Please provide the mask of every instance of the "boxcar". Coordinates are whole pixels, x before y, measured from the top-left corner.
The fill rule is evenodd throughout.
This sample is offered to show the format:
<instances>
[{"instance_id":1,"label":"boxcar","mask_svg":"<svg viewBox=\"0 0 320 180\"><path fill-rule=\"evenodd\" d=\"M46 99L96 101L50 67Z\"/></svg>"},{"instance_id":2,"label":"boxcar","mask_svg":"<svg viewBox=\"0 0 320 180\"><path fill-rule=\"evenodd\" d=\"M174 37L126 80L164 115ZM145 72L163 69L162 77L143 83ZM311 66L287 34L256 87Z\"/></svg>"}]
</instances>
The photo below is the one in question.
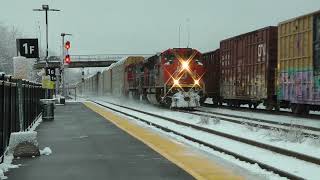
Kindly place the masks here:
<instances>
[{"instance_id":1,"label":"boxcar","mask_svg":"<svg viewBox=\"0 0 320 180\"><path fill-rule=\"evenodd\" d=\"M291 107L292 111L299 114L306 113L311 109L315 110L319 110L320 100L320 11L316 12L299 17L279 23L278 42L278 82L277 91L278 99L283 107Z\"/></svg>"},{"instance_id":2,"label":"boxcar","mask_svg":"<svg viewBox=\"0 0 320 180\"><path fill-rule=\"evenodd\" d=\"M209 52L203 54L203 61L204 67L206 71L204 76L205 92L206 92L205 97L210 98L212 98L213 104L217 105L221 103L220 89L220 50L218 49L213 51Z\"/></svg>"},{"instance_id":3,"label":"boxcar","mask_svg":"<svg viewBox=\"0 0 320 180\"><path fill-rule=\"evenodd\" d=\"M103 95L107 95L111 93L112 91L112 86L110 85L112 85L111 81L112 77L112 69L107 68L107 69L102 72L103 76Z\"/></svg>"},{"instance_id":4,"label":"boxcar","mask_svg":"<svg viewBox=\"0 0 320 180\"><path fill-rule=\"evenodd\" d=\"M143 72L143 62L145 59L144 57L140 56L130 56L132 57L128 57L128 59L125 63L125 94L130 97L139 98L140 98L140 94L142 94L143 82L142 76Z\"/></svg>"},{"instance_id":5,"label":"boxcar","mask_svg":"<svg viewBox=\"0 0 320 180\"><path fill-rule=\"evenodd\" d=\"M221 63L220 61L221 77L220 92L222 97L225 102L232 106L239 106L243 104L247 104L251 107L257 107L262 101L269 110L276 106L275 85L275 73L277 58L277 27L267 27L258 30L237 36L224 40L220 42L220 55Z\"/></svg>"}]
</instances>

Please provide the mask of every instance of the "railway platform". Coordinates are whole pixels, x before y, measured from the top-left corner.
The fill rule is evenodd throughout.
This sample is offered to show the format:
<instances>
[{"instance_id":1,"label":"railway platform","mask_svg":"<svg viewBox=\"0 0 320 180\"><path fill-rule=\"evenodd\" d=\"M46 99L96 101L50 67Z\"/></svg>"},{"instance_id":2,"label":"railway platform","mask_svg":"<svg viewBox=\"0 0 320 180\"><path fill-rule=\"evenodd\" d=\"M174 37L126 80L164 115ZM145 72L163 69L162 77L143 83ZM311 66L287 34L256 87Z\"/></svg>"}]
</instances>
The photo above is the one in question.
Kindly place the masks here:
<instances>
[{"instance_id":1,"label":"railway platform","mask_svg":"<svg viewBox=\"0 0 320 180\"><path fill-rule=\"evenodd\" d=\"M184 145L169 139L158 133L135 123L94 104L89 102L84 103L69 103L64 106L57 106L55 111L55 120L50 122L43 122L37 129L40 148L49 147L52 149L52 154L48 156L43 156L27 159L20 159L14 160L13 164L22 164L19 168L10 170L6 174L10 180L18 180L22 179L27 180L58 179L62 180L77 179L149 179L169 179L246 179L241 175L220 166L211 160L192 151Z\"/></svg>"}]
</instances>

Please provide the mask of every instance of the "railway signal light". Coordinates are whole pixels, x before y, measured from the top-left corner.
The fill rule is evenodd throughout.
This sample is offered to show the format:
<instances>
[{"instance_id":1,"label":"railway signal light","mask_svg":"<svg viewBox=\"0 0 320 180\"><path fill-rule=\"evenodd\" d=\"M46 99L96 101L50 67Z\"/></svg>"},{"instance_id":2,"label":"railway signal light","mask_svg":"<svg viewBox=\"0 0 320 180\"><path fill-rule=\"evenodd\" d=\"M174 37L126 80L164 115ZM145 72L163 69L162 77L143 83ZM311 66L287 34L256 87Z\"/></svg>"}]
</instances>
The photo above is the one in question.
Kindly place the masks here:
<instances>
[{"instance_id":1,"label":"railway signal light","mask_svg":"<svg viewBox=\"0 0 320 180\"><path fill-rule=\"evenodd\" d=\"M65 57L65 63L70 64L71 62L70 54L69 56L68 53Z\"/></svg>"},{"instance_id":2,"label":"railway signal light","mask_svg":"<svg viewBox=\"0 0 320 180\"><path fill-rule=\"evenodd\" d=\"M71 41L66 41L65 46L65 47L67 50L71 47L70 42Z\"/></svg>"}]
</instances>

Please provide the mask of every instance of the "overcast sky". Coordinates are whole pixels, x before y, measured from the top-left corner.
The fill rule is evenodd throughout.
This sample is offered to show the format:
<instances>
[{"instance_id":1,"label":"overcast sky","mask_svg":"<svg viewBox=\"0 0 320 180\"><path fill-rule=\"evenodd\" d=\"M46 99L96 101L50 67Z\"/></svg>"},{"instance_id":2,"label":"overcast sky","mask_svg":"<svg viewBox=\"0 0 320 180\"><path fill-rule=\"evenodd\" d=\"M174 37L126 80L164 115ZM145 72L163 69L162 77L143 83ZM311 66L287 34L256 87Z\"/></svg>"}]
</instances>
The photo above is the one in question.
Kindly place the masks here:
<instances>
[{"instance_id":1,"label":"overcast sky","mask_svg":"<svg viewBox=\"0 0 320 180\"><path fill-rule=\"evenodd\" d=\"M277 25L278 22L284 20L320 9L320 0L208 0L87 0L1 0L0 17L0 22L5 25L17 27L23 34L24 38L39 38L41 34L41 43L44 48L45 44L45 16L44 12L33 12L32 9L37 8L41 8L41 4L47 4L52 8L56 8L62 10L61 12L49 12L49 46L51 50L60 53L61 40L61 32L71 33L74 35L69 38L71 42L71 54L96 54L119 53L154 53L169 48L178 47L179 41L179 27L181 24L181 46L187 46L188 40L188 23L190 27L190 47L198 49L202 52L213 50L218 47L220 40L270 25Z\"/></svg>"}]
</instances>

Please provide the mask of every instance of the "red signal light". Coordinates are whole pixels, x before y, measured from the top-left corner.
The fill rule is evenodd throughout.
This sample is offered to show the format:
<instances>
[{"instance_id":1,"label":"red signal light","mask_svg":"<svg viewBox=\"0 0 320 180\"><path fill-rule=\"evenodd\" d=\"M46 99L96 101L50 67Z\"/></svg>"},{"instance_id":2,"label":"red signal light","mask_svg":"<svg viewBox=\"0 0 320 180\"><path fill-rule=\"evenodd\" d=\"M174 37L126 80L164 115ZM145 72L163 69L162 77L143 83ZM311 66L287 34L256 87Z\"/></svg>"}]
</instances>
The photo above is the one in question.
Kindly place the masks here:
<instances>
[{"instance_id":1,"label":"red signal light","mask_svg":"<svg viewBox=\"0 0 320 180\"><path fill-rule=\"evenodd\" d=\"M70 42L71 41L66 41L65 46L65 47L67 50L71 47Z\"/></svg>"},{"instance_id":2,"label":"red signal light","mask_svg":"<svg viewBox=\"0 0 320 180\"><path fill-rule=\"evenodd\" d=\"M70 55L66 55L65 58L65 63L70 64L71 62L71 60Z\"/></svg>"}]
</instances>

